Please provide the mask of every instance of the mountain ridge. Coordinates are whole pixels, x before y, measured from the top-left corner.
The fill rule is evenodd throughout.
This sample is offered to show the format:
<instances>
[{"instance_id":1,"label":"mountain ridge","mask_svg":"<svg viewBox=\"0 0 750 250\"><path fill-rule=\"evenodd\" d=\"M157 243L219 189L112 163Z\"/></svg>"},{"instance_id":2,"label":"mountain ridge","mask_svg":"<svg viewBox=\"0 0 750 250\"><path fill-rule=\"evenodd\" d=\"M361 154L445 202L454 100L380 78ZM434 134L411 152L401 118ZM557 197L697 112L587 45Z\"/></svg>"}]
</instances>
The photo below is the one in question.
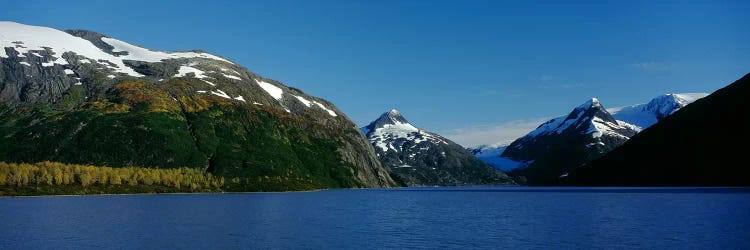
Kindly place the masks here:
<instances>
[{"instance_id":1,"label":"mountain ridge","mask_svg":"<svg viewBox=\"0 0 750 250\"><path fill-rule=\"evenodd\" d=\"M657 96L653 98L648 102L640 104L605 109L618 124L634 131L639 132L679 109L696 100L708 95L704 93L674 93ZM534 159L515 160L501 156L510 143L505 143L505 145L499 145L492 146L484 145L467 149L481 159L496 168L506 171L512 171L519 168L518 172L522 172L522 169L533 163ZM575 110L585 109L591 107L602 107L601 103L597 98L593 98L574 108L573 112L567 116L561 116L550 120L539 126L528 135L537 136L541 134L559 134L569 127L574 123L563 124L564 119L569 119L574 116ZM613 145L608 148L605 147L603 151L608 151L620 144L620 140L615 140ZM595 142L594 143L603 145L613 142ZM566 172L561 172L560 175L568 174ZM600 121L595 124L603 125ZM626 134L619 137L628 137ZM613 119L608 119L611 124ZM593 146L595 144L586 144Z\"/></svg>"}]
</instances>

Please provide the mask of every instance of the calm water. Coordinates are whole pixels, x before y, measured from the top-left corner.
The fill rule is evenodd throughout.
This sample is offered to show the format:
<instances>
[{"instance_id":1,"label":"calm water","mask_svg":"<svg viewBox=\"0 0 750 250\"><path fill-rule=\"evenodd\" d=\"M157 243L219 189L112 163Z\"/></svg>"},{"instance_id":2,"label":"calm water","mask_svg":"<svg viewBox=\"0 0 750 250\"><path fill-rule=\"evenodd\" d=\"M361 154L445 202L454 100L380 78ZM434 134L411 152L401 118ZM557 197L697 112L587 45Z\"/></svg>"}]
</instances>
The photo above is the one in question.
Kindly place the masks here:
<instances>
[{"instance_id":1,"label":"calm water","mask_svg":"<svg viewBox=\"0 0 750 250\"><path fill-rule=\"evenodd\" d=\"M394 248L543 248L731 249L750 248L750 189L578 189L516 188L434 188L379 190L339 190L299 193L154 195L0 198L0 249L73 248L190 248L213 249L240 248L303 248L307 249Z\"/></svg>"}]
</instances>

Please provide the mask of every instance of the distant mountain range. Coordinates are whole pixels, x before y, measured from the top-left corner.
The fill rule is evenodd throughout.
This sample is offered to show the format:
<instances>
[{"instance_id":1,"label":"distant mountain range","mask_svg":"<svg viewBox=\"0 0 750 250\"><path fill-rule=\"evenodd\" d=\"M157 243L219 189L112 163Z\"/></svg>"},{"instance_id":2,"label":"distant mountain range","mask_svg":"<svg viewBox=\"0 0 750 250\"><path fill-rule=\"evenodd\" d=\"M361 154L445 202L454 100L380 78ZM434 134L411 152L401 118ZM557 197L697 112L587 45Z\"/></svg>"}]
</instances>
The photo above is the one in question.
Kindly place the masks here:
<instances>
[{"instance_id":1,"label":"distant mountain range","mask_svg":"<svg viewBox=\"0 0 750 250\"><path fill-rule=\"evenodd\" d=\"M362 128L380 158L389 169L391 174L394 179L408 186L438 186L492 184L512 184L513 182L507 175L492 168L469 153L457 144L439 135L416 127L408 122L396 109L382 114L379 118Z\"/></svg>"},{"instance_id":2,"label":"distant mountain range","mask_svg":"<svg viewBox=\"0 0 750 250\"><path fill-rule=\"evenodd\" d=\"M594 97L565 115L549 120L524 136L513 141L466 149L439 135L413 126L397 109L387 112L365 127L359 128L332 103L276 81L255 74L223 57L201 51L165 52L150 50L92 31L80 30L61 30L0 21L0 162L57 162L119 168L130 166L165 169L185 167L199 171L187 176L209 180L215 189L227 178L235 191L251 190L248 185L269 184L279 190L296 189L414 186L483 185L525 184L536 185L564 184L583 185L748 185L748 169L742 165L743 143L749 140L750 110L745 97L749 96L748 75L711 95L696 93L662 95L644 104L607 109ZM132 183L147 182L149 176L139 176ZM54 178L40 172L41 177L50 180Z\"/></svg>"},{"instance_id":3,"label":"distant mountain range","mask_svg":"<svg viewBox=\"0 0 750 250\"><path fill-rule=\"evenodd\" d=\"M690 103L707 95L700 93L690 93L686 94L671 94L659 96L647 103L619 108L605 109L597 98L593 98L572 110L570 114L547 121L533 131L509 144L501 144L493 146L483 146L467 149L482 160L498 169L508 171L522 182L534 185L541 185L557 182L560 178L579 166L603 155L626 142L631 137L643 129L652 125Z\"/></svg>"},{"instance_id":4,"label":"distant mountain range","mask_svg":"<svg viewBox=\"0 0 750 250\"><path fill-rule=\"evenodd\" d=\"M563 181L570 185L629 186L750 186L750 170L747 166L746 149L745 143L750 140L750 105L747 99L750 95L750 73L728 86L716 91L712 94L680 109L641 132L623 145L604 156L574 170Z\"/></svg>"},{"instance_id":5,"label":"distant mountain range","mask_svg":"<svg viewBox=\"0 0 750 250\"><path fill-rule=\"evenodd\" d=\"M0 161L17 162L53 161L117 167L136 166L155 168L189 167L227 178L242 178L237 184L274 179L280 187L289 182L307 188L388 187L396 185L357 126L330 102L270 79L262 77L225 58L200 51L164 52L146 49L96 32L81 30L59 30L10 22L0 22L0 137Z\"/></svg>"}]
</instances>

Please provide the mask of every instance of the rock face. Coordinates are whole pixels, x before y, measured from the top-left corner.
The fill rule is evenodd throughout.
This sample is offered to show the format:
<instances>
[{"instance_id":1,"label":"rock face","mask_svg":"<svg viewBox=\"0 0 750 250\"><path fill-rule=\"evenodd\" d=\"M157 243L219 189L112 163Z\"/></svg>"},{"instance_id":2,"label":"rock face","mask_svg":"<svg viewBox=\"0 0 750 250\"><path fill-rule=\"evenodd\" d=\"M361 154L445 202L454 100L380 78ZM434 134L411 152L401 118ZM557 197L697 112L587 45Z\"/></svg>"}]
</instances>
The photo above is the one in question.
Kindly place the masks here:
<instances>
[{"instance_id":1,"label":"rock face","mask_svg":"<svg viewBox=\"0 0 750 250\"><path fill-rule=\"evenodd\" d=\"M726 87L681 109L635 136L625 144L604 156L572 172L566 179L567 183L573 185L630 186L750 186L750 170L746 163L746 147L740 145L750 139L750 105L746 99L750 94L750 73Z\"/></svg>"},{"instance_id":2,"label":"rock face","mask_svg":"<svg viewBox=\"0 0 750 250\"><path fill-rule=\"evenodd\" d=\"M453 142L436 134L420 129L412 125L395 109L385 113L367 126L362 128L363 131L369 139L377 154L390 170L392 176L398 181L410 186L437 186L492 184L513 184L512 180L507 175L493 169L476 158L460 146Z\"/></svg>"},{"instance_id":3,"label":"rock face","mask_svg":"<svg viewBox=\"0 0 750 250\"><path fill-rule=\"evenodd\" d=\"M90 31L76 30L61 31L50 28L25 25L11 22L0 22L0 137L0 160L20 162L53 161L115 166L131 165L161 168L184 167L201 168L216 175L249 178L275 178L307 183L312 187L387 187L395 184L356 125L330 102L258 75L224 58L200 51L178 52L153 51Z\"/></svg>"},{"instance_id":4,"label":"rock face","mask_svg":"<svg viewBox=\"0 0 750 250\"><path fill-rule=\"evenodd\" d=\"M525 179L529 185L543 185L555 183L558 178L565 175L582 164L599 157L609 151L622 144L638 132L638 128L632 125L615 120L612 116L599 102L595 97L574 109L569 115L556 118L548 121L541 125L535 130L511 143L500 156L518 162L526 163L526 167L515 169L511 174Z\"/></svg>"}]
</instances>

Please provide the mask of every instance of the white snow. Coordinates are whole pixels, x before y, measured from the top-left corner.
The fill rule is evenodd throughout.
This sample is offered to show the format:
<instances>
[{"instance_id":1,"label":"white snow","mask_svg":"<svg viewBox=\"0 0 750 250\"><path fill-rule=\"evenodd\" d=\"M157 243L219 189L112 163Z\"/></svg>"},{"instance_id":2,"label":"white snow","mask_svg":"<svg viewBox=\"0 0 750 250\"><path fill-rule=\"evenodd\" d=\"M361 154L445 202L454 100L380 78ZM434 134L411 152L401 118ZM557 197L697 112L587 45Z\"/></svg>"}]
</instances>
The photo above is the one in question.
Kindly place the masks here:
<instances>
[{"instance_id":1,"label":"white snow","mask_svg":"<svg viewBox=\"0 0 750 250\"><path fill-rule=\"evenodd\" d=\"M129 44L119 40L111 38L102 38L102 41L111 45L116 49L113 51L128 51L129 54L124 56L114 56L103 51L86 40L52 28L20 24L14 22L2 21L0 24L0 49L0 57L7 58L4 48L9 47L21 54L37 51L43 51L47 47L56 59L50 63L64 65L69 63L61 56L67 52L72 52L78 55L97 61L102 60L107 61L115 65L114 67L108 66L117 72L139 77L144 76L124 64L123 59L151 62L157 62L164 59L175 58L206 58L224 61L232 63L227 60L220 57L205 53L185 52L168 53L150 50ZM20 46L16 46L15 41L21 41ZM48 62L44 67L52 66Z\"/></svg>"},{"instance_id":2,"label":"white snow","mask_svg":"<svg viewBox=\"0 0 750 250\"><path fill-rule=\"evenodd\" d=\"M232 75L224 74L222 74L224 77L237 80L243 80L240 77Z\"/></svg>"},{"instance_id":3,"label":"white snow","mask_svg":"<svg viewBox=\"0 0 750 250\"><path fill-rule=\"evenodd\" d=\"M318 102L314 101L312 102L322 109L324 109L330 116L334 117L338 116L337 115L333 110L329 109L322 104Z\"/></svg>"},{"instance_id":4,"label":"white snow","mask_svg":"<svg viewBox=\"0 0 750 250\"><path fill-rule=\"evenodd\" d=\"M201 93L206 93L209 91L199 90L196 92Z\"/></svg>"},{"instance_id":5,"label":"white snow","mask_svg":"<svg viewBox=\"0 0 750 250\"><path fill-rule=\"evenodd\" d=\"M77 62L84 63L91 63L91 61L87 59L82 59Z\"/></svg>"},{"instance_id":6,"label":"white snow","mask_svg":"<svg viewBox=\"0 0 750 250\"><path fill-rule=\"evenodd\" d=\"M246 101L243 96L240 95L240 96L233 98L236 100L237 100L241 101L246 102Z\"/></svg>"},{"instance_id":7,"label":"white snow","mask_svg":"<svg viewBox=\"0 0 750 250\"><path fill-rule=\"evenodd\" d=\"M205 80L201 80L212 86L214 86L216 85L212 82Z\"/></svg>"},{"instance_id":8,"label":"white snow","mask_svg":"<svg viewBox=\"0 0 750 250\"><path fill-rule=\"evenodd\" d=\"M74 84L75 85L82 85L82 82L79 81Z\"/></svg>"},{"instance_id":9,"label":"white snow","mask_svg":"<svg viewBox=\"0 0 750 250\"><path fill-rule=\"evenodd\" d=\"M608 109L615 119L623 121L627 123L632 124L640 128L639 130L647 128L658 122L659 117L665 117L670 115L685 106L695 101L708 95L707 93L682 93L678 94L669 94L658 96L647 103Z\"/></svg>"},{"instance_id":10,"label":"white snow","mask_svg":"<svg viewBox=\"0 0 750 250\"><path fill-rule=\"evenodd\" d=\"M118 52L127 51L129 55L119 56L120 58L130 60L150 62L159 62L166 59L189 58L204 58L222 61L229 63L233 63L220 57L206 53L186 52L170 52L154 51L127 43L123 41L114 38L102 37L101 40L106 43L114 47L113 52Z\"/></svg>"},{"instance_id":11,"label":"white snow","mask_svg":"<svg viewBox=\"0 0 750 250\"><path fill-rule=\"evenodd\" d=\"M43 56L35 52L32 52L31 54L38 57L43 58Z\"/></svg>"},{"instance_id":12,"label":"white snow","mask_svg":"<svg viewBox=\"0 0 750 250\"><path fill-rule=\"evenodd\" d=\"M107 75L107 78L113 79L117 77L114 75Z\"/></svg>"},{"instance_id":13,"label":"white snow","mask_svg":"<svg viewBox=\"0 0 750 250\"><path fill-rule=\"evenodd\" d=\"M212 94L228 99L233 99L228 95L224 92L224 91L216 89L218 90L216 91L211 91L211 95Z\"/></svg>"},{"instance_id":14,"label":"white snow","mask_svg":"<svg viewBox=\"0 0 750 250\"><path fill-rule=\"evenodd\" d=\"M220 68L221 71L227 72L231 72L237 75L241 75L240 73L234 70L232 70L224 68Z\"/></svg>"},{"instance_id":15,"label":"white snow","mask_svg":"<svg viewBox=\"0 0 750 250\"><path fill-rule=\"evenodd\" d=\"M528 166L531 162L520 162L512 160L508 158L500 157L510 143L511 142L503 142L490 145L482 145L475 148L470 148L469 151L479 151L475 155L476 157L494 168L504 172L512 171L512 170Z\"/></svg>"},{"instance_id":16,"label":"white snow","mask_svg":"<svg viewBox=\"0 0 750 250\"><path fill-rule=\"evenodd\" d=\"M312 105L311 101L308 100L303 97L295 95L293 96L296 98L301 102L308 107L311 107Z\"/></svg>"},{"instance_id":17,"label":"white snow","mask_svg":"<svg viewBox=\"0 0 750 250\"><path fill-rule=\"evenodd\" d=\"M104 52L86 40L55 29L45 27L26 25L13 22L4 21L0 23L0 47L10 47L22 54L31 51L46 50L42 47L48 47L53 55L56 59L52 62L42 65L46 67L51 64L59 64L63 65L69 63L61 56L66 52L73 52L81 56L96 60L105 60L117 65L113 69L118 72L125 73L134 76L143 76L129 67L125 66L121 59ZM22 47L16 47L13 41L19 41L23 42ZM3 51L0 57L8 57Z\"/></svg>"},{"instance_id":18,"label":"white snow","mask_svg":"<svg viewBox=\"0 0 750 250\"><path fill-rule=\"evenodd\" d=\"M277 100L279 100L282 98L283 90L280 88L272 84L268 83L264 81L257 81L261 88L274 98Z\"/></svg>"},{"instance_id":19,"label":"white snow","mask_svg":"<svg viewBox=\"0 0 750 250\"><path fill-rule=\"evenodd\" d=\"M178 73L173 77L183 77L187 76L188 73L194 73L195 77L199 79L206 78L205 73L204 75L205 72L199 69L189 66L179 66L181 67L178 69Z\"/></svg>"},{"instance_id":20,"label":"white snow","mask_svg":"<svg viewBox=\"0 0 750 250\"><path fill-rule=\"evenodd\" d=\"M64 69L64 73L68 75L71 75L75 74L73 70L69 69Z\"/></svg>"},{"instance_id":21,"label":"white snow","mask_svg":"<svg viewBox=\"0 0 750 250\"><path fill-rule=\"evenodd\" d=\"M20 62L20 64L27 66L32 66L27 62Z\"/></svg>"},{"instance_id":22,"label":"white snow","mask_svg":"<svg viewBox=\"0 0 750 250\"><path fill-rule=\"evenodd\" d=\"M253 102L253 104L258 105L264 105L262 104L257 102Z\"/></svg>"},{"instance_id":23,"label":"white snow","mask_svg":"<svg viewBox=\"0 0 750 250\"><path fill-rule=\"evenodd\" d=\"M43 62L42 65L44 67L50 67L54 66L55 62Z\"/></svg>"}]
</instances>

